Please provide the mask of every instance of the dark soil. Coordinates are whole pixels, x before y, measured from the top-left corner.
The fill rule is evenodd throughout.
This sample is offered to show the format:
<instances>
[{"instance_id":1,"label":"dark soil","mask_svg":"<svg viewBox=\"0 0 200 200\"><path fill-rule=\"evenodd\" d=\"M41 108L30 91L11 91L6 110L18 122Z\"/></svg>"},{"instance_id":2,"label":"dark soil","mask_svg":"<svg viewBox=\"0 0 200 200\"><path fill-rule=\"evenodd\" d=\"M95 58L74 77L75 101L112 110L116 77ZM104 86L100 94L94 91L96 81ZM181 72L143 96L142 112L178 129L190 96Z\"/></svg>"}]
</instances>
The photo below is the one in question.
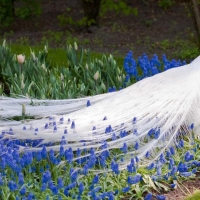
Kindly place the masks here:
<instances>
[{"instance_id":1,"label":"dark soil","mask_svg":"<svg viewBox=\"0 0 200 200\"><path fill-rule=\"evenodd\" d=\"M189 4L180 0L175 2L175 4L166 10L163 9L158 6L158 1L154 0L127 0L129 6L136 7L138 10L138 16L131 15L129 16L120 15L110 12L100 18L100 28L91 27L90 33L83 27L76 27L66 23L64 26L59 25L58 15L66 14L66 9L70 7L71 9L70 14L75 21L81 19L83 16L83 12L80 5L80 0L42 0L42 17L29 20L25 20L17 19L12 25L1 33L8 41L31 45L41 44L47 38L50 42L50 46L55 47L59 47L65 45L74 39L76 40L86 48L89 47L94 51L124 56L132 49L135 58L145 53L150 56L157 54L160 56L165 53L168 57L178 59L183 52L196 46L196 31L193 18L188 16L192 14L189 10ZM182 200L188 192L185 188L185 193L179 188L165 194L169 200ZM196 189L200 189L200 180L194 181L186 181L183 183L188 190L192 193ZM12 34L8 34L11 30Z\"/></svg>"},{"instance_id":2,"label":"dark soil","mask_svg":"<svg viewBox=\"0 0 200 200\"><path fill-rule=\"evenodd\" d=\"M200 190L200 178L199 173L196 178L192 180L189 180L181 182L182 183L178 185L176 189L173 189L167 192L162 192L158 194L157 192L153 191L152 192L153 196L152 200L157 200L156 195L164 195L166 198L166 200L184 200L188 195L193 194L194 191L199 190ZM122 199L124 200L129 200L129 197L125 198Z\"/></svg>"},{"instance_id":3,"label":"dark soil","mask_svg":"<svg viewBox=\"0 0 200 200\"><path fill-rule=\"evenodd\" d=\"M200 179L199 174L194 180L190 180L184 181L181 185L177 187L177 189L172 190L169 192L162 194L165 195L167 197L166 200L184 200L187 195L192 194L195 190L199 190L200 188Z\"/></svg>"},{"instance_id":4,"label":"dark soil","mask_svg":"<svg viewBox=\"0 0 200 200\"><path fill-rule=\"evenodd\" d=\"M23 20L17 19L10 28L5 31L13 30L13 34L6 36L7 40L15 41L32 45L40 43L47 38L50 42L50 46L61 46L73 41L73 37L79 44L83 44L85 48L90 47L92 51L102 52L111 54L126 55L128 51L132 50L135 58L145 53L150 56L157 53L159 56L165 53L168 57L179 59L182 51L186 51L195 46L195 38L196 32L193 18L188 16L191 14L189 3L177 0L173 6L166 10L158 6L158 0L127 0L128 5L138 9L138 16L133 15L127 16L110 12L100 18L100 28L90 28L91 33L82 27L80 28L73 26L66 22L63 26L59 25L58 15L66 15L66 9L70 7L71 9L69 12L68 16L71 16L76 21L80 19L84 16L80 4L80 0L56 0L42 0L42 15L40 19Z\"/></svg>"}]
</instances>

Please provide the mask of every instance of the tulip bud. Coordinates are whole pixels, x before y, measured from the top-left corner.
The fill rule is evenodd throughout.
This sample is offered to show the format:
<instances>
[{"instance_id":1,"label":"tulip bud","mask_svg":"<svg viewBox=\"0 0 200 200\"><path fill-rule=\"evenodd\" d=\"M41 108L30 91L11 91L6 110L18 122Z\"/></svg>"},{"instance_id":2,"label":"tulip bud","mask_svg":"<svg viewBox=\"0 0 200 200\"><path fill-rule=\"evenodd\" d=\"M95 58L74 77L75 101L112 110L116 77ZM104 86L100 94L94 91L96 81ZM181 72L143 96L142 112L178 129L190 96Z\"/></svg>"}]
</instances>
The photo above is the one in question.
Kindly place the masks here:
<instances>
[{"instance_id":1,"label":"tulip bud","mask_svg":"<svg viewBox=\"0 0 200 200\"><path fill-rule=\"evenodd\" d=\"M122 82L122 77L120 76L118 76L118 81L121 82Z\"/></svg>"},{"instance_id":2,"label":"tulip bud","mask_svg":"<svg viewBox=\"0 0 200 200\"><path fill-rule=\"evenodd\" d=\"M86 66L85 67L87 71L88 69L88 64L86 62Z\"/></svg>"},{"instance_id":3,"label":"tulip bud","mask_svg":"<svg viewBox=\"0 0 200 200\"><path fill-rule=\"evenodd\" d=\"M35 54L34 52L31 52L31 55L34 62L35 62L36 59Z\"/></svg>"},{"instance_id":4,"label":"tulip bud","mask_svg":"<svg viewBox=\"0 0 200 200\"><path fill-rule=\"evenodd\" d=\"M64 77L62 73L61 72L60 79L62 82L64 79Z\"/></svg>"},{"instance_id":5,"label":"tulip bud","mask_svg":"<svg viewBox=\"0 0 200 200\"><path fill-rule=\"evenodd\" d=\"M117 68L118 74L122 73L121 72L118 66Z\"/></svg>"},{"instance_id":6,"label":"tulip bud","mask_svg":"<svg viewBox=\"0 0 200 200\"><path fill-rule=\"evenodd\" d=\"M5 41L4 39L2 47L3 45L4 49L6 45L6 39Z\"/></svg>"},{"instance_id":7,"label":"tulip bud","mask_svg":"<svg viewBox=\"0 0 200 200\"><path fill-rule=\"evenodd\" d=\"M94 75L94 80L95 78L96 82L99 77L99 72L97 71Z\"/></svg>"},{"instance_id":8,"label":"tulip bud","mask_svg":"<svg viewBox=\"0 0 200 200\"><path fill-rule=\"evenodd\" d=\"M48 49L46 45L44 47L45 53L48 53Z\"/></svg>"},{"instance_id":9,"label":"tulip bud","mask_svg":"<svg viewBox=\"0 0 200 200\"><path fill-rule=\"evenodd\" d=\"M106 90L106 87L104 83L102 81L101 86L104 91Z\"/></svg>"},{"instance_id":10,"label":"tulip bud","mask_svg":"<svg viewBox=\"0 0 200 200\"><path fill-rule=\"evenodd\" d=\"M25 85L23 80L22 78L21 85L21 89L24 89L25 87Z\"/></svg>"},{"instance_id":11,"label":"tulip bud","mask_svg":"<svg viewBox=\"0 0 200 200\"><path fill-rule=\"evenodd\" d=\"M18 63L23 64L25 60L25 55L24 57L21 53L20 55L17 55L17 59Z\"/></svg>"},{"instance_id":12,"label":"tulip bud","mask_svg":"<svg viewBox=\"0 0 200 200\"><path fill-rule=\"evenodd\" d=\"M82 92L83 91L85 90L85 86L83 82L80 86Z\"/></svg>"},{"instance_id":13,"label":"tulip bud","mask_svg":"<svg viewBox=\"0 0 200 200\"><path fill-rule=\"evenodd\" d=\"M78 46L76 42L74 42L74 48L77 52L78 49Z\"/></svg>"},{"instance_id":14,"label":"tulip bud","mask_svg":"<svg viewBox=\"0 0 200 200\"><path fill-rule=\"evenodd\" d=\"M100 59L99 61L99 65L100 63L101 67L103 67L103 63Z\"/></svg>"},{"instance_id":15,"label":"tulip bud","mask_svg":"<svg viewBox=\"0 0 200 200\"><path fill-rule=\"evenodd\" d=\"M44 71L47 72L47 70L44 63L43 65L42 63L41 68L43 68Z\"/></svg>"},{"instance_id":16,"label":"tulip bud","mask_svg":"<svg viewBox=\"0 0 200 200\"><path fill-rule=\"evenodd\" d=\"M22 73L21 78L23 81L24 79L24 75Z\"/></svg>"},{"instance_id":17,"label":"tulip bud","mask_svg":"<svg viewBox=\"0 0 200 200\"><path fill-rule=\"evenodd\" d=\"M70 43L69 45L69 49L73 48L72 47Z\"/></svg>"}]
</instances>

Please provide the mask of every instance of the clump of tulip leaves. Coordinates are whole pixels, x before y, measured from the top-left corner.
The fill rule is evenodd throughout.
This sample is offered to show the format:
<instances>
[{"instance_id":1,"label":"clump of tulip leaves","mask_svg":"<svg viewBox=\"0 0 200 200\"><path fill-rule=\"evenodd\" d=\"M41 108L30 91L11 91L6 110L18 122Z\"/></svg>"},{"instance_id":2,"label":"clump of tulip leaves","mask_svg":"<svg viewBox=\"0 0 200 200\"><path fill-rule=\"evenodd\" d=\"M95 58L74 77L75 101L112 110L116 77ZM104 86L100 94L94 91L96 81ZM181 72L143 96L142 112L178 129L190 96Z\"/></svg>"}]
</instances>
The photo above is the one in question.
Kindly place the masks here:
<instances>
[{"instance_id":1,"label":"clump of tulip leaves","mask_svg":"<svg viewBox=\"0 0 200 200\"><path fill-rule=\"evenodd\" d=\"M45 99L62 99L73 98L104 93L108 91L109 86L111 86L117 90L124 86L123 84L125 77L123 70L118 67L117 64L112 55L108 56L102 55L101 59L92 58L89 49L78 49L76 42L73 46L69 45L66 48L66 53L68 60L65 66L53 67L50 62L47 61L48 51L47 46L36 54L32 51L30 57L24 59L24 63L18 60L18 56L24 56L22 55L15 56L17 55L12 54L10 49L5 42L0 47L0 66L1 90L7 87L6 93L10 93L10 95L24 95L32 98Z\"/></svg>"}]
</instances>

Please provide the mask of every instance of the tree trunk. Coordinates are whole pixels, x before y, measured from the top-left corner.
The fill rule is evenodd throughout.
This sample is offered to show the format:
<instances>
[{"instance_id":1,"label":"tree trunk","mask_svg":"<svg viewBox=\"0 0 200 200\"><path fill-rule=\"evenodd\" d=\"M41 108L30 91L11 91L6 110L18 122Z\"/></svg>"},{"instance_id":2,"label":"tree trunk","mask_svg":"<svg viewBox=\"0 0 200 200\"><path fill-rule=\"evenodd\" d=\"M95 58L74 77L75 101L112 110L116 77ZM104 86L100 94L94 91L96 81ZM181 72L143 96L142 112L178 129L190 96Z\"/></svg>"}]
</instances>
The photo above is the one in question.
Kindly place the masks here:
<instances>
[{"instance_id":1,"label":"tree trunk","mask_svg":"<svg viewBox=\"0 0 200 200\"><path fill-rule=\"evenodd\" d=\"M84 14L86 18L87 23L86 24L87 27L94 26L99 26L99 16L100 6L101 0L81 0L83 11L84 9Z\"/></svg>"},{"instance_id":2,"label":"tree trunk","mask_svg":"<svg viewBox=\"0 0 200 200\"><path fill-rule=\"evenodd\" d=\"M14 1L16 0L12 0L11 2L12 6L12 15L15 16L15 12Z\"/></svg>"},{"instance_id":3,"label":"tree trunk","mask_svg":"<svg viewBox=\"0 0 200 200\"><path fill-rule=\"evenodd\" d=\"M198 32L198 36L199 46L200 48L200 19L198 5L196 0L192 0L193 4L194 14L197 27Z\"/></svg>"}]
</instances>

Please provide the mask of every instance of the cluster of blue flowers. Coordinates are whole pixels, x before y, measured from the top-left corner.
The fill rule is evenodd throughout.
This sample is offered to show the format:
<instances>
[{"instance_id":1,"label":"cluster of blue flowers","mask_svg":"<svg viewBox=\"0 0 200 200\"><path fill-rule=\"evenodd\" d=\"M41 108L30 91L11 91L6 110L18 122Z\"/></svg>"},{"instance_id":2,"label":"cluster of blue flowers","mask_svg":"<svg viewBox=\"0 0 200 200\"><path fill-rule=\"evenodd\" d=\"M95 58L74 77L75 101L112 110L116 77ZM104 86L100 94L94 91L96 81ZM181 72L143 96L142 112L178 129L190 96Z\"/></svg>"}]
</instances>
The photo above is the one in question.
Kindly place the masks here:
<instances>
[{"instance_id":1,"label":"cluster of blue flowers","mask_svg":"<svg viewBox=\"0 0 200 200\"><path fill-rule=\"evenodd\" d=\"M136 61L133 57L132 51L130 51L126 56L124 60L124 69L126 73L126 78L125 82L127 82L131 79L129 78L134 78L134 80L135 82L143 79L144 78L149 77L172 68L178 67L186 64L186 62L184 60L183 62L179 60L177 61L173 59L171 61L166 58L166 54L162 56L162 61L159 60L157 55L155 53L153 57L154 58L149 59L147 55L145 53L140 57Z\"/></svg>"},{"instance_id":2,"label":"cluster of blue flowers","mask_svg":"<svg viewBox=\"0 0 200 200\"><path fill-rule=\"evenodd\" d=\"M139 159L134 155L127 166L127 170L128 174L126 184L117 191L103 191L100 182L100 175L91 173L90 170L111 169L114 176L120 176L119 164L124 161L122 156L121 159L116 159L115 154L115 150L108 150L108 145L106 141L102 144L100 148L102 152L97 154L93 148L80 150L73 152L72 148L64 149L63 145L66 141L63 136L60 143L60 150L57 152L51 149L48 152L45 144L40 151L34 152L29 151L20 154L18 144L26 146L29 145L34 146L39 144L40 140L34 143L31 141L10 141L7 139L0 141L0 185L3 186L0 190L0 196L3 192L3 188L9 188L10 192L17 193L17 198L34 199L35 195L32 191L30 185L35 184L40 188L39 191L44 193L51 190L51 195L56 196L61 200L63 195L78 199L82 199L84 195L89 195L93 199L114 199L114 195L121 193L126 193L131 191L131 186L137 184L144 184L142 174L138 173L138 167ZM165 180L171 182L171 183L179 177L192 177L200 166L200 161L194 159L200 145L191 144L191 149L186 151L180 158L179 163L174 159L178 151L183 152L185 143L181 138L175 147L170 147L166 152L161 154L158 160L152 163L146 168L149 172L153 181ZM156 139L160 129L151 129L148 134L149 139L152 137ZM120 150L121 154L126 155L131 147L124 143ZM114 140L122 138L131 133L122 130L119 136L113 135L112 139ZM84 176L93 176L93 178L90 182L90 184L85 184L82 180ZM104 134L106 134L112 130L112 126L108 126ZM140 147L137 141L132 148L136 150ZM145 198L147 200L152 198L152 194L149 192ZM145 155L147 159L151 156L151 152L147 151ZM164 195L160 196L158 194L157 199L164 199ZM133 123L137 120L135 117ZM94 131L97 128L93 127ZM174 186L172 183L172 189Z\"/></svg>"},{"instance_id":3,"label":"cluster of blue flowers","mask_svg":"<svg viewBox=\"0 0 200 200\"><path fill-rule=\"evenodd\" d=\"M131 50L126 56L124 60L124 64L125 78L124 82L120 88L118 89L120 90L130 85L147 77L150 77L157 74L172 68L178 67L182 66L186 64L186 61L176 60L175 59L169 60L167 59L166 55L162 55L162 60L159 60L158 56L156 54L150 59L145 53L137 59L137 60L133 58L133 54ZM114 86L113 86L108 88L108 92L113 92L117 91L116 87Z\"/></svg>"},{"instance_id":4,"label":"cluster of blue flowers","mask_svg":"<svg viewBox=\"0 0 200 200\"><path fill-rule=\"evenodd\" d=\"M99 157L96 156L94 149L91 148L89 151L90 153L88 157L77 159L76 161L72 161L75 156L80 157L82 153L81 150L78 150L74 153L71 148L64 150L63 146L60 146L60 152L56 154L52 149L48 153L44 145L41 151L33 152L27 152L20 154L18 150L11 144L16 142L7 142L2 140L0 144L0 150L1 154L0 163L0 185L4 187L8 187L11 192L18 193L16 199L20 198L27 199L34 199L35 197L31 190L27 185L27 182L31 181L35 181L35 177L39 177L38 178L35 183L40 187L40 192L44 192L48 189L51 191L53 196L57 195L61 200L62 198L60 194L64 194L66 196L70 196L76 199L81 199L82 196L85 189L84 183L77 180L79 176L87 175L89 170L93 168L99 161L100 165L105 167L106 162L110 155L110 151L106 150L101 153ZM106 192L100 193L101 187L96 185L99 183L99 175L94 175L91 185L86 189L90 191L86 194L92 197L92 199L114 199L114 193L110 191ZM118 163L113 161L111 163L111 168L114 174L119 174ZM58 174L56 170L61 161L65 161L66 163L62 169L63 173ZM136 174L136 176L131 178L132 182L138 179ZM78 188L75 193L70 193L74 188ZM106 143L102 145L102 149L107 147ZM1 186L0 192L1 195L3 190ZM34 179L29 180L30 176ZM7 182L8 176L10 180ZM134 163L133 158L131 163ZM129 184L132 183L128 180ZM88 154L88 151L84 151ZM134 182L137 183L139 180ZM76 168L79 166L79 169ZM32 183L28 183L28 185Z\"/></svg>"}]
</instances>

